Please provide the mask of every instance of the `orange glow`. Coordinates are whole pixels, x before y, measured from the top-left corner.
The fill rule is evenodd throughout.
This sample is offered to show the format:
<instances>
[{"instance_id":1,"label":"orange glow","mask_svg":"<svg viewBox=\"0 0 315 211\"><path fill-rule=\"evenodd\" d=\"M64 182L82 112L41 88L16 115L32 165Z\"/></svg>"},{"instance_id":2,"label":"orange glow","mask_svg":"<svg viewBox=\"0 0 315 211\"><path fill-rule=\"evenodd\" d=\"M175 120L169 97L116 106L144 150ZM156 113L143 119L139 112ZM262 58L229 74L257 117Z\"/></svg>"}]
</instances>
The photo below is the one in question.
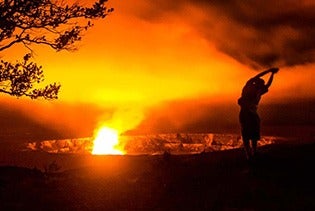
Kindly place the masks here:
<instances>
[{"instance_id":1,"label":"orange glow","mask_svg":"<svg viewBox=\"0 0 315 211\"><path fill-rule=\"evenodd\" d=\"M199 123L211 122L216 113L207 108L223 102L231 106L231 117L227 117L225 121L234 121L238 124L237 113L239 108L236 102L246 81L259 72L232 57L224 47L239 48L239 56L245 51L253 52L252 58L274 49L275 56L283 50L283 56L291 55L281 43L291 43L289 37L293 36L292 41L308 37L286 24L278 27L274 37L256 36L257 29L250 26L244 27L231 18L235 16L224 16L219 9L215 10L216 3L212 5L209 11L205 8L200 8L201 1L185 1L181 4L164 1L160 4L154 1L130 1L109 1L109 6L115 8L114 12L103 20L94 21L94 27L85 32L81 42L75 43L78 50L73 52L65 51L56 52L46 46L33 45L34 54L32 60L42 66L45 74L45 83L58 82L62 85L58 101L45 102L11 98L2 95L1 104L20 111L36 127L40 125L46 128L48 132L67 137L92 137L94 129L100 122L118 130L120 134L137 129L140 133L186 129L186 125L197 128ZM315 64L311 59L308 63L289 67L279 66L280 70L275 77L270 92L263 99L262 103L285 103L297 98L315 98L314 74ZM0 54L1 59L11 61L20 60L29 50L22 45L16 45ZM106 138L101 138L95 132L95 155ZM207 125L207 131L212 132L212 128ZM27 134L37 130L28 129ZM260 44L256 39L263 38ZM92 1L82 0L87 4ZM250 43L245 40L256 40ZM230 8L227 4L223 8ZM163 9L170 6L167 11ZM262 67L260 71L268 67ZM308 61L306 56L304 62ZM14 116L12 122L16 121ZM19 125L13 123L8 125ZM229 36L234 34L239 36Z\"/></svg>"},{"instance_id":2,"label":"orange glow","mask_svg":"<svg viewBox=\"0 0 315 211\"><path fill-rule=\"evenodd\" d=\"M101 127L98 131L96 136L93 142L93 147L92 154L97 155L103 155L107 154L116 155L122 155L126 153L123 150L119 149L119 138L118 131L114 129L106 127Z\"/></svg>"}]
</instances>

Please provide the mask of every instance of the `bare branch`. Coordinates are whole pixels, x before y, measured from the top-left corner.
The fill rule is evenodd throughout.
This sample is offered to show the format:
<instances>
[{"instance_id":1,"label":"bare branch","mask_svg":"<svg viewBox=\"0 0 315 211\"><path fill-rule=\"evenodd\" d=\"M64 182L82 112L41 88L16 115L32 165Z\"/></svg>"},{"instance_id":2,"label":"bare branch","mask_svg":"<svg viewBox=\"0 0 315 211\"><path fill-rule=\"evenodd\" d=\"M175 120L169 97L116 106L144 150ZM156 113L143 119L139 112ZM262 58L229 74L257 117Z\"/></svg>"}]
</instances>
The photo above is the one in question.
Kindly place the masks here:
<instances>
[{"instance_id":1,"label":"bare branch","mask_svg":"<svg viewBox=\"0 0 315 211\"><path fill-rule=\"evenodd\" d=\"M0 52L8 49L17 44L21 44L32 53L32 44L39 45L45 45L57 51L64 50L76 50L75 43L79 42L82 38L83 31L87 30L94 25L91 20L102 19L114 11L112 8L107 8L105 4L108 0L98 0L90 7L84 7L76 3L68 6L66 1L43 0L26 1L28 0L6 0L0 2ZM13 63L1 60L0 63L0 92L18 97L25 96L32 98L57 99L60 88L60 84L54 83L50 84L43 88L35 89L34 85L42 82L44 78L42 67L30 61L31 54L26 54L21 62Z\"/></svg>"},{"instance_id":2,"label":"bare branch","mask_svg":"<svg viewBox=\"0 0 315 211\"><path fill-rule=\"evenodd\" d=\"M0 51L2 51L9 48L15 44L18 43L22 42L22 39L17 39L4 46L0 47Z\"/></svg>"},{"instance_id":3,"label":"bare branch","mask_svg":"<svg viewBox=\"0 0 315 211\"><path fill-rule=\"evenodd\" d=\"M44 44L49 46L58 51L62 50L75 49L72 45L81 40L82 32L93 26L90 20L104 18L114 10L105 6L106 1L102 0L97 1L90 7L83 7L77 4L70 5L70 6L63 3L56 3L51 0L39 0L35 1L6 1L0 4L0 11L7 11L0 15L0 43L7 39L11 38L14 32L18 29L22 30L26 34L30 36L29 38L23 40L23 41L27 40L29 42L23 42L24 46L35 44ZM39 41L38 38L31 35L30 31L37 31L39 30L46 30L49 39ZM13 45L22 42L22 35L20 38L10 42L9 44L3 45L0 49L2 51L9 48ZM76 21L72 27L67 24L79 19L86 19L85 23L78 24L78 21ZM65 34L71 32L73 34Z\"/></svg>"}]
</instances>

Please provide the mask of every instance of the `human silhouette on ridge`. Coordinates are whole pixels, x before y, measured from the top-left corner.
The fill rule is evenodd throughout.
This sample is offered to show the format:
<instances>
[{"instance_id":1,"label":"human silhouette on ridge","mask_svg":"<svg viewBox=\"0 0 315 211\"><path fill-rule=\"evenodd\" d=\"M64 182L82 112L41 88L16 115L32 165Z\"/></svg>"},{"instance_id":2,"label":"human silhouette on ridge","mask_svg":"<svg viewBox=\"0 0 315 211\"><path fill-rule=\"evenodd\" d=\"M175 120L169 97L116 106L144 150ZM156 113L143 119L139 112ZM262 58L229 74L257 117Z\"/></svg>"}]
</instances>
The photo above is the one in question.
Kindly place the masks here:
<instances>
[{"instance_id":1,"label":"human silhouette on ridge","mask_svg":"<svg viewBox=\"0 0 315 211\"><path fill-rule=\"evenodd\" d=\"M238 104L240 105L239 122L240 120L242 138L247 159L250 161L256 157L257 149L257 143L260 139L260 120L259 116L257 112L257 108L262 95L268 92L268 89L272 83L275 72L276 74L279 70L279 68L270 68L258 74L254 77L247 81L247 82L243 88L241 96L238 100ZM271 74L268 81L265 85L265 81L261 77L271 72Z\"/></svg>"}]
</instances>

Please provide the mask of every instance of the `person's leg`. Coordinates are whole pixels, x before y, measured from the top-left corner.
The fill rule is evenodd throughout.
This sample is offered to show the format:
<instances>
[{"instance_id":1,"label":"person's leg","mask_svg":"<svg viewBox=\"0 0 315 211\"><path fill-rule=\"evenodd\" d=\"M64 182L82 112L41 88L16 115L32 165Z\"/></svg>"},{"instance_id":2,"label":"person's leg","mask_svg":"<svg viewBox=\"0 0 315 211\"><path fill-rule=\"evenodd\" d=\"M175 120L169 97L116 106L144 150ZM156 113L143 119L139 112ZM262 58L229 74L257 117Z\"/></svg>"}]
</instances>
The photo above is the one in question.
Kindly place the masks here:
<instances>
[{"instance_id":1,"label":"person's leg","mask_svg":"<svg viewBox=\"0 0 315 211\"><path fill-rule=\"evenodd\" d=\"M243 138L243 143L246 156L247 160L250 160L252 156L251 151L251 149L249 139Z\"/></svg>"},{"instance_id":2,"label":"person's leg","mask_svg":"<svg viewBox=\"0 0 315 211\"><path fill-rule=\"evenodd\" d=\"M252 153L253 157L256 157L257 151L257 143L260 139L260 119L257 113L252 117L254 117L252 125L253 125L252 142Z\"/></svg>"},{"instance_id":3,"label":"person's leg","mask_svg":"<svg viewBox=\"0 0 315 211\"><path fill-rule=\"evenodd\" d=\"M252 113L247 110L241 109L240 113L239 118L241 125L241 132L243 143L244 148L246 155L247 160L250 160L251 158L251 153L250 140L252 123L251 119Z\"/></svg>"},{"instance_id":4,"label":"person's leg","mask_svg":"<svg viewBox=\"0 0 315 211\"><path fill-rule=\"evenodd\" d=\"M257 141L259 140L254 139L256 140L252 140L252 156L255 157L256 157L257 151Z\"/></svg>"}]
</instances>

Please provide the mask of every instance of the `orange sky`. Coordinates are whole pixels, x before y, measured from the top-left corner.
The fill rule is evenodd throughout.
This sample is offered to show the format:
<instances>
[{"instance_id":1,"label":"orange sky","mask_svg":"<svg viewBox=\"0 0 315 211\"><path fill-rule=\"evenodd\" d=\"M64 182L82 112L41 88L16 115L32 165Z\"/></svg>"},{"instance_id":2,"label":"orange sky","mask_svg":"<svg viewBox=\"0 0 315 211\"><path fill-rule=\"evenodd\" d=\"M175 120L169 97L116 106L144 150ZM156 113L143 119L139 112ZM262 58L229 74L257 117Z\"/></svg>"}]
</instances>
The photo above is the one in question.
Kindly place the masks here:
<instances>
[{"instance_id":1,"label":"orange sky","mask_svg":"<svg viewBox=\"0 0 315 211\"><path fill-rule=\"evenodd\" d=\"M26 108L22 100L7 100L17 107L27 112L30 107L36 106L41 123L59 121L64 122L59 124L76 124L78 117L73 117L82 114L80 108L77 112L69 113L69 109L61 109L61 104L70 105L83 104L94 105L103 108L116 110L109 117L106 112L93 120L91 124L103 121L101 116L107 116L103 119L109 124L118 125L124 130L131 129L141 123L146 117L147 111L160 105L165 102L189 100L208 99L207 103L222 101L235 102L240 94L242 87L247 80L271 64L280 66L280 72L276 75L268 97L264 98L265 102L284 101L298 97L315 98L314 73L315 62L299 62L290 50L285 54L281 54L280 48L285 50L285 45L279 40L288 35L301 36L299 31L295 31L290 27L277 27L278 33L282 37L264 37L260 43L264 43L270 39L270 45L264 45L250 46L258 41L243 42L245 38L251 39L259 31L254 26L241 28L241 17L236 23L233 18L234 13L230 12L226 17L216 18L223 6L210 5L209 9L212 13L206 13L206 7L202 7L203 1L195 1L199 4L187 0L180 6L161 0L161 8L154 8L158 5L144 0L132 2L131 0L117 1L112 0L108 4L116 9L113 13L103 20L95 22L95 27L86 32L82 42L78 43L79 50L74 52L56 52L46 47L34 46L35 54L34 60L43 66L47 82L60 82L62 86L58 102L45 102L31 101ZM14 60L22 57L27 50L20 46L16 46L1 54L2 58ZM268 54L271 47L280 55L286 55L266 65L262 65L266 58L259 57L258 53L264 53ZM294 59L295 64L291 65L287 61L290 54ZM257 53L254 59L249 56L253 52ZM233 39L229 39L230 33L234 33ZM312 50L309 59L315 54ZM213 30L204 29L205 25ZM46 115L55 113L58 109L57 115ZM237 49L241 52L236 55ZM227 50L229 44L231 51ZM310 2L310 7L315 6ZM198 107L198 102L193 106Z\"/></svg>"}]
</instances>

